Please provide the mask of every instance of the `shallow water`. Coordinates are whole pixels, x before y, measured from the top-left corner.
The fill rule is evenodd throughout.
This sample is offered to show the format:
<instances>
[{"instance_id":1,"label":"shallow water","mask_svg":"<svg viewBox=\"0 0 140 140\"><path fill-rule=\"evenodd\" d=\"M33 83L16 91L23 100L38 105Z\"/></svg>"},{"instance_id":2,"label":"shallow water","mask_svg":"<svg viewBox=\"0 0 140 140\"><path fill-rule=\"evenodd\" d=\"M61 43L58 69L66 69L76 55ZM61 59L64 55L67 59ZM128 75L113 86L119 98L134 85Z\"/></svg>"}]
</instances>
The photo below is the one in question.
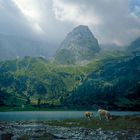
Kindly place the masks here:
<instances>
[{"instance_id":1,"label":"shallow water","mask_svg":"<svg viewBox=\"0 0 140 140\"><path fill-rule=\"evenodd\" d=\"M68 119L75 118L83 118L84 116L84 112L86 111L25 111L21 112L19 111L17 112L0 112L0 121L18 121L25 120L32 121L36 120L37 121L54 120ZM118 115L122 116L127 115L140 115L140 110L139 112L125 111L110 111L111 115ZM97 117L97 111L92 111L95 117L96 115Z\"/></svg>"}]
</instances>

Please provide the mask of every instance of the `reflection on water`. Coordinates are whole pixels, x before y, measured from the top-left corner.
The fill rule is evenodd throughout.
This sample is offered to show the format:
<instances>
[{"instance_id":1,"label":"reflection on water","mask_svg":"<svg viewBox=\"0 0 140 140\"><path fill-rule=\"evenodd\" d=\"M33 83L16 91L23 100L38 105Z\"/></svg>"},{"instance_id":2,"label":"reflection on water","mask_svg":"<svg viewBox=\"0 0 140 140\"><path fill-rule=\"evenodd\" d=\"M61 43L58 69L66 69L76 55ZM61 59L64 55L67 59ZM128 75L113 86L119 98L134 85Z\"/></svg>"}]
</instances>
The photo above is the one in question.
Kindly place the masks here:
<instances>
[{"instance_id":1,"label":"reflection on water","mask_svg":"<svg viewBox=\"0 0 140 140\"><path fill-rule=\"evenodd\" d=\"M44 120L58 120L63 119L76 118L80 118L84 117L84 112L86 111L25 111L23 112L0 112L0 121L11 121L28 120L41 120L39 121ZM140 110L139 112L123 111L111 111L111 114L114 115L122 115L120 116L127 115L140 115ZM96 115L97 117L97 111L92 111L95 117Z\"/></svg>"}]
</instances>

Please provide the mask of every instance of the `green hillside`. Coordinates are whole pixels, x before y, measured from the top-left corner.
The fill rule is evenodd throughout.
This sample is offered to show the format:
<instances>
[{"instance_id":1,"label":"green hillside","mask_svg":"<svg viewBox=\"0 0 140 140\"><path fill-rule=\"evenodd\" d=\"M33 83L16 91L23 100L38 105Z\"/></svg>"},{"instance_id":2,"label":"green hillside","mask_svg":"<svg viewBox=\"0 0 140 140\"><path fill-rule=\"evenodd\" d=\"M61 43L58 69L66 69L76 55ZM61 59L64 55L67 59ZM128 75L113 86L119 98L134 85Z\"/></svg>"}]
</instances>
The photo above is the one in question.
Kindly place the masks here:
<instances>
[{"instance_id":1,"label":"green hillside","mask_svg":"<svg viewBox=\"0 0 140 140\"><path fill-rule=\"evenodd\" d=\"M89 108L93 108L95 109L99 107L116 110L118 109L123 110L139 110L140 104L140 94L139 96L140 90L140 56L136 56L138 57L119 57L121 58L103 60L101 61L99 66L98 67L94 72L94 70L88 73L87 77L79 87L75 90L70 98L67 98L64 103L67 104L74 106L79 106L83 108L85 107L91 109ZM88 64L91 65L93 64Z\"/></svg>"},{"instance_id":2,"label":"green hillside","mask_svg":"<svg viewBox=\"0 0 140 140\"><path fill-rule=\"evenodd\" d=\"M54 62L50 62L42 58L36 58L26 57L22 59L17 59L9 61L0 61L0 105L3 106L14 107L29 106L47 108L53 108L84 109L94 109L100 106L105 108L125 110L138 110L140 106L139 100L140 100L139 94L140 88L140 56L125 56L121 54L114 54L106 55L99 55L93 60L88 64L84 66L76 65L61 65Z\"/></svg>"},{"instance_id":3,"label":"green hillside","mask_svg":"<svg viewBox=\"0 0 140 140\"><path fill-rule=\"evenodd\" d=\"M61 99L69 95L67 94L74 90L73 89L80 84L81 80L85 78L85 76L81 67L73 66L64 66L58 65L54 63L50 63L44 59L40 58L34 58L26 57L23 59L18 59L10 61L6 61L0 62L0 90L1 102L0 100L1 105L12 105L33 104L38 104L38 102L40 102L39 104L44 104L59 105Z\"/></svg>"}]
</instances>

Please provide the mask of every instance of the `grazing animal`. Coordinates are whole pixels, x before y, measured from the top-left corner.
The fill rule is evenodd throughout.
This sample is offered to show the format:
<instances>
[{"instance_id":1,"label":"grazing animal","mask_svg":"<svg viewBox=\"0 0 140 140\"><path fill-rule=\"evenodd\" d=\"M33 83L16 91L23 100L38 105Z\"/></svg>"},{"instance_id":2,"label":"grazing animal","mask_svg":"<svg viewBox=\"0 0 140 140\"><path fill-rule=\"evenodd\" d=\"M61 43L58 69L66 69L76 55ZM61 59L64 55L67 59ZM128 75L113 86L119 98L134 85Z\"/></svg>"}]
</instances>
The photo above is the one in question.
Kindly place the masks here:
<instances>
[{"instance_id":1,"label":"grazing animal","mask_svg":"<svg viewBox=\"0 0 140 140\"><path fill-rule=\"evenodd\" d=\"M91 119L93 115L93 113L91 112L85 112L85 117L89 119Z\"/></svg>"},{"instance_id":2,"label":"grazing animal","mask_svg":"<svg viewBox=\"0 0 140 140\"><path fill-rule=\"evenodd\" d=\"M101 120L103 116L104 118L105 116L106 120L111 120L112 118L109 111L103 109L99 109L98 111L99 119Z\"/></svg>"}]
</instances>

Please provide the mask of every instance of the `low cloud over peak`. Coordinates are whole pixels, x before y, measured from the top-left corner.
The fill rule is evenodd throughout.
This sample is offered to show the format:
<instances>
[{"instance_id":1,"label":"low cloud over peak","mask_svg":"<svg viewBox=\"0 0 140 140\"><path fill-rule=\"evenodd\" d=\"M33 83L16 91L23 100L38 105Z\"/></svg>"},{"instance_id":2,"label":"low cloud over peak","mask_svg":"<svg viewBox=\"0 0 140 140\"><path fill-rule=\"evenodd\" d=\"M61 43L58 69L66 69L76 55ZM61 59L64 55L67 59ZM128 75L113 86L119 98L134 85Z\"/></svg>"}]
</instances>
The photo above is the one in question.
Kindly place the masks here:
<instances>
[{"instance_id":1,"label":"low cloud over peak","mask_svg":"<svg viewBox=\"0 0 140 140\"><path fill-rule=\"evenodd\" d=\"M114 43L120 45L125 45L127 44L139 36L140 36L140 0L115 0L117 1L109 0L82 0L78 1L72 0L71 1L65 0L41 0L43 1L35 0L10 0L6 1L4 0L0 0L0 32L7 34L21 35L28 37L37 38L35 37L46 39L47 41L60 42L71 29L80 24L87 25L89 26L93 33L98 39L100 43Z\"/></svg>"}]
</instances>

